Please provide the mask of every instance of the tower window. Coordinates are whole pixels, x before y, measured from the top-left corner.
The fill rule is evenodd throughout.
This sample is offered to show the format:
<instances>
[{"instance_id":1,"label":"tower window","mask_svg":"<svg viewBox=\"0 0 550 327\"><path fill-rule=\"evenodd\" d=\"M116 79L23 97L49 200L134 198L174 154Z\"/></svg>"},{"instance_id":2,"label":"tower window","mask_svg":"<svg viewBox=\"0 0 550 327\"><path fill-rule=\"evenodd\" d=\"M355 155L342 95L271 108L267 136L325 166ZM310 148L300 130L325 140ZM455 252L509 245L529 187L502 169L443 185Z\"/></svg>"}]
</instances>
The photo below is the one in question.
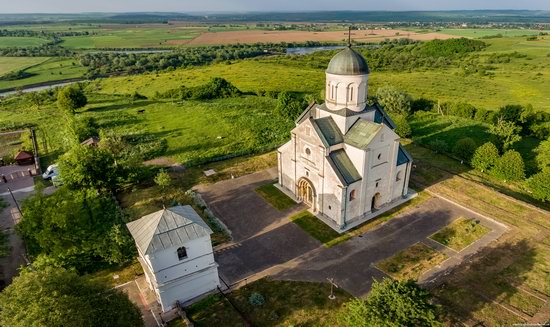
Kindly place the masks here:
<instances>
[{"instance_id":1,"label":"tower window","mask_svg":"<svg viewBox=\"0 0 550 327\"><path fill-rule=\"evenodd\" d=\"M356 199L356 190L352 190L350 193L349 197L349 201L354 201L352 200Z\"/></svg>"},{"instance_id":2,"label":"tower window","mask_svg":"<svg viewBox=\"0 0 550 327\"><path fill-rule=\"evenodd\" d=\"M379 161L381 158L381 154L382 153L378 154L378 156L377 157Z\"/></svg>"},{"instance_id":3,"label":"tower window","mask_svg":"<svg viewBox=\"0 0 550 327\"><path fill-rule=\"evenodd\" d=\"M181 247L177 249L177 253L178 257L179 260L183 260L187 258L187 252L185 247Z\"/></svg>"},{"instance_id":4,"label":"tower window","mask_svg":"<svg viewBox=\"0 0 550 327\"><path fill-rule=\"evenodd\" d=\"M353 101L353 87L351 87L350 90L350 101Z\"/></svg>"}]
</instances>

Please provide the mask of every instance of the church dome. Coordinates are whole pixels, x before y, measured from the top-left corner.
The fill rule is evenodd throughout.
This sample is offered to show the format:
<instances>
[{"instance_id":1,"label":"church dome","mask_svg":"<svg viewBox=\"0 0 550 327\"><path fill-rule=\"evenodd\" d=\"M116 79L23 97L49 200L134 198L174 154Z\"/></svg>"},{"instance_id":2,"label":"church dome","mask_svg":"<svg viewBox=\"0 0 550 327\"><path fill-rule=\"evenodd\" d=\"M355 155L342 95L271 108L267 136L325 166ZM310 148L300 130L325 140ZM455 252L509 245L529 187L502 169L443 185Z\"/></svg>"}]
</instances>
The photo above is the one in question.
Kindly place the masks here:
<instances>
[{"instance_id":1,"label":"church dome","mask_svg":"<svg viewBox=\"0 0 550 327\"><path fill-rule=\"evenodd\" d=\"M354 50L349 46L348 47L334 56L331 60L326 71L327 73L337 75L362 75L369 74L369 69L366 61L364 57L359 53Z\"/></svg>"}]
</instances>

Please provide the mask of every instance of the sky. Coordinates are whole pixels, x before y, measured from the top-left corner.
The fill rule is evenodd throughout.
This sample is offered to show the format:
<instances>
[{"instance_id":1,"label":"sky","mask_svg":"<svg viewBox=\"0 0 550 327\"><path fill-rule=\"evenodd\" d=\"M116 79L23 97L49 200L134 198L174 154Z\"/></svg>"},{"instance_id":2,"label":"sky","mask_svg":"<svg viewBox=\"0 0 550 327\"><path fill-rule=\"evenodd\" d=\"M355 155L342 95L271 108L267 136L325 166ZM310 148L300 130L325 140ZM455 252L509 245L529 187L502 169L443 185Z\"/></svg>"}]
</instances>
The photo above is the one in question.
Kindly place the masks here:
<instances>
[{"instance_id":1,"label":"sky","mask_svg":"<svg viewBox=\"0 0 550 327\"><path fill-rule=\"evenodd\" d=\"M397 11L420 10L453 10L476 9L517 9L550 10L550 0L525 0L521 1L515 0L385 0L381 1L363 0L228 0L94 0L0 0L0 13L68 13L91 12L133 12L146 11L169 12L215 12L230 11L235 12L258 11L303 11L358 10L365 11L374 10L392 10Z\"/></svg>"}]
</instances>

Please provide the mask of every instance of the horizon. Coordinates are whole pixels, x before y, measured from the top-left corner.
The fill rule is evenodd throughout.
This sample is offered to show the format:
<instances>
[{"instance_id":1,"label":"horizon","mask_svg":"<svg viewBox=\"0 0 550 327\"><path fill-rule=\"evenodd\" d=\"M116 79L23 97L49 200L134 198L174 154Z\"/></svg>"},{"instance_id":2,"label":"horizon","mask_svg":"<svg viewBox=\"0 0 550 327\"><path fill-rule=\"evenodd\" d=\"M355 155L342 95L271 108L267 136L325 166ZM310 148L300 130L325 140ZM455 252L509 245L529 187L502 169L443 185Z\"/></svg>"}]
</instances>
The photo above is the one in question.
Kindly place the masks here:
<instances>
[{"instance_id":1,"label":"horizon","mask_svg":"<svg viewBox=\"0 0 550 327\"><path fill-rule=\"evenodd\" d=\"M366 4L360 0L348 0L346 4L336 4L332 1L322 0L306 0L298 2L291 0L281 0L276 3L250 0L236 0L232 1L212 0L204 0L199 3L174 0L159 0L154 3L142 0L120 0L116 1L100 0L93 2L76 1L68 2L61 0L30 0L19 2L0 0L0 14L80 14L137 13L155 13L210 14L242 13L297 12L419 12L426 11L430 12L445 11L489 11L493 10L506 11L550 11L550 1L542 0L531 0L520 2L513 0L503 0L499 1L487 0L465 0L460 2L453 0L418 0L413 3L403 0L388 0L383 3ZM345 11L340 7L346 7Z\"/></svg>"}]
</instances>

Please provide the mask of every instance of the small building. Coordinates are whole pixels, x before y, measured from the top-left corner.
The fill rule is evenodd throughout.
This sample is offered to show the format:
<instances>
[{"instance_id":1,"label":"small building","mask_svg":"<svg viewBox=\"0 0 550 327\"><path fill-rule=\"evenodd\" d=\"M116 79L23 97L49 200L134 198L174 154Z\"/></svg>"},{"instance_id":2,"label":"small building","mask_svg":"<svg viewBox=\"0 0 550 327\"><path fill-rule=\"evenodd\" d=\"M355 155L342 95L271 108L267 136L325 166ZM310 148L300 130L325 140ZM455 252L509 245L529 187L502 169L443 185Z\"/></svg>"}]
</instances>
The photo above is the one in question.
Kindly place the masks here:
<instances>
[{"instance_id":1,"label":"small building","mask_svg":"<svg viewBox=\"0 0 550 327\"><path fill-rule=\"evenodd\" d=\"M87 139L82 142L81 141L81 145L84 145L93 147L97 147L100 141L100 138L96 136L93 136Z\"/></svg>"},{"instance_id":2,"label":"small building","mask_svg":"<svg viewBox=\"0 0 550 327\"><path fill-rule=\"evenodd\" d=\"M14 158L14 159L18 165L29 165L34 163L34 158L32 153L27 151L19 151Z\"/></svg>"},{"instance_id":3,"label":"small building","mask_svg":"<svg viewBox=\"0 0 550 327\"><path fill-rule=\"evenodd\" d=\"M149 286L155 293L163 312L168 311L175 307L177 300L181 303L185 302L216 289L220 284L210 236L213 232L191 206L178 206L161 210L143 217L126 225L135 241L139 254L138 258L143 268Z\"/></svg>"}]
</instances>

